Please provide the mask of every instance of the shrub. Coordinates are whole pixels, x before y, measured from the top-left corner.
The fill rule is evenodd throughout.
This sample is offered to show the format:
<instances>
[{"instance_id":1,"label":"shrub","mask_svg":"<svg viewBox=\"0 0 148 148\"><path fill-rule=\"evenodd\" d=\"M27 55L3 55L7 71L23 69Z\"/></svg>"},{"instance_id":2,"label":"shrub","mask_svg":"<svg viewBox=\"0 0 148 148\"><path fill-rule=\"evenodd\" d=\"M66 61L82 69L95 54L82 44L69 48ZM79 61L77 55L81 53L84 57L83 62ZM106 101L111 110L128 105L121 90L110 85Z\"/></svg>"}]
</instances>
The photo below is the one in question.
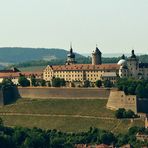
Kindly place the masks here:
<instances>
[{"instance_id":1,"label":"shrub","mask_svg":"<svg viewBox=\"0 0 148 148\"><path fill-rule=\"evenodd\" d=\"M116 118L120 119L121 118L132 118L137 117L133 111L131 110L127 110L127 111L123 108L118 108L120 109L116 110L115 114Z\"/></svg>"},{"instance_id":2,"label":"shrub","mask_svg":"<svg viewBox=\"0 0 148 148\"><path fill-rule=\"evenodd\" d=\"M97 80L95 84L96 84L97 87L101 87L102 85L102 81L101 80Z\"/></svg>"}]
</instances>

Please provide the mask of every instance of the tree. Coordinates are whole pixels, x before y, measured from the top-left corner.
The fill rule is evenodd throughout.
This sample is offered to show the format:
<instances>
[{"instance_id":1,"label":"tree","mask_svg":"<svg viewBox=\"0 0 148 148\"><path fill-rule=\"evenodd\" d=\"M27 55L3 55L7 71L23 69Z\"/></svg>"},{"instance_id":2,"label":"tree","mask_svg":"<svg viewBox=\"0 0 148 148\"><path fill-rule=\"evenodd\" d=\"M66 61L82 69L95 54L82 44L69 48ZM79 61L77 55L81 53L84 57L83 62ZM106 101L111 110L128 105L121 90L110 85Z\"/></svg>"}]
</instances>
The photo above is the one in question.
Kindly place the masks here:
<instances>
[{"instance_id":1,"label":"tree","mask_svg":"<svg viewBox=\"0 0 148 148\"><path fill-rule=\"evenodd\" d=\"M140 84L136 87L135 94L136 92L136 94L139 98L143 98L145 93L144 88L144 86Z\"/></svg>"},{"instance_id":2,"label":"tree","mask_svg":"<svg viewBox=\"0 0 148 148\"><path fill-rule=\"evenodd\" d=\"M95 84L96 84L97 87L101 87L102 85L102 81L101 80L97 80Z\"/></svg>"},{"instance_id":3,"label":"tree","mask_svg":"<svg viewBox=\"0 0 148 148\"><path fill-rule=\"evenodd\" d=\"M115 136L111 133L103 133L101 136L101 142L105 144L111 144L114 140L115 142Z\"/></svg>"},{"instance_id":4,"label":"tree","mask_svg":"<svg viewBox=\"0 0 148 148\"><path fill-rule=\"evenodd\" d=\"M31 82L32 86L36 86L37 84L35 83L37 83L36 79L34 75L32 75L31 78Z\"/></svg>"},{"instance_id":5,"label":"tree","mask_svg":"<svg viewBox=\"0 0 148 148\"><path fill-rule=\"evenodd\" d=\"M127 111L123 108L118 108L120 109L116 110L115 114L116 118L123 118L124 112Z\"/></svg>"},{"instance_id":6,"label":"tree","mask_svg":"<svg viewBox=\"0 0 148 148\"><path fill-rule=\"evenodd\" d=\"M135 113L131 110L126 111L124 108L118 108L120 109L116 110L115 114L116 118L132 118L136 117Z\"/></svg>"},{"instance_id":7,"label":"tree","mask_svg":"<svg viewBox=\"0 0 148 148\"><path fill-rule=\"evenodd\" d=\"M66 84L66 83L65 79L61 78L63 79L57 78L53 78L52 81L52 86L55 87L59 87L67 85Z\"/></svg>"},{"instance_id":8,"label":"tree","mask_svg":"<svg viewBox=\"0 0 148 148\"><path fill-rule=\"evenodd\" d=\"M135 117L135 113L131 110L127 110L129 111L126 111L125 116L125 118L134 118Z\"/></svg>"},{"instance_id":9,"label":"tree","mask_svg":"<svg viewBox=\"0 0 148 148\"><path fill-rule=\"evenodd\" d=\"M130 94L134 95L135 93L135 88L131 86L127 88L128 95L129 94Z\"/></svg>"},{"instance_id":10,"label":"tree","mask_svg":"<svg viewBox=\"0 0 148 148\"><path fill-rule=\"evenodd\" d=\"M3 121L1 117L0 118L0 126L3 126Z\"/></svg>"},{"instance_id":11,"label":"tree","mask_svg":"<svg viewBox=\"0 0 148 148\"><path fill-rule=\"evenodd\" d=\"M9 78L4 78L2 82L2 85L6 85L4 86L9 85L14 85L11 79Z\"/></svg>"},{"instance_id":12,"label":"tree","mask_svg":"<svg viewBox=\"0 0 148 148\"><path fill-rule=\"evenodd\" d=\"M30 81L24 76L20 76L18 80L19 84L23 87L31 86L30 85Z\"/></svg>"},{"instance_id":13,"label":"tree","mask_svg":"<svg viewBox=\"0 0 148 148\"><path fill-rule=\"evenodd\" d=\"M83 87L90 87L90 81L89 80L85 80L84 83Z\"/></svg>"},{"instance_id":14,"label":"tree","mask_svg":"<svg viewBox=\"0 0 148 148\"><path fill-rule=\"evenodd\" d=\"M109 88L113 86L112 82L110 80L106 80L103 82L104 86L105 87L109 87Z\"/></svg>"},{"instance_id":15,"label":"tree","mask_svg":"<svg viewBox=\"0 0 148 148\"><path fill-rule=\"evenodd\" d=\"M46 86L46 81L42 79L41 82L41 86ZM50 81L48 84L49 87L50 83Z\"/></svg>"},{"instance_id":16,"label":"tree","mask_svg":"<svg viewBox=\"0 0 148 148\"><path fill-rule=\"evenodd\" d=\"M60 80L60 85L62 86L66 86L66 82L64 78L63 78L61 79Z\"/></svg>"},{"instance_id":17,"label":"tree","mask_svg":"<svg viewBox=\"0 0 148 148\"><path fill-rule=\"evenodd\" d=\"M51 87L51 82L49 80L47 83L48 88L49 87Z\"/></svg>"}]
</instances>

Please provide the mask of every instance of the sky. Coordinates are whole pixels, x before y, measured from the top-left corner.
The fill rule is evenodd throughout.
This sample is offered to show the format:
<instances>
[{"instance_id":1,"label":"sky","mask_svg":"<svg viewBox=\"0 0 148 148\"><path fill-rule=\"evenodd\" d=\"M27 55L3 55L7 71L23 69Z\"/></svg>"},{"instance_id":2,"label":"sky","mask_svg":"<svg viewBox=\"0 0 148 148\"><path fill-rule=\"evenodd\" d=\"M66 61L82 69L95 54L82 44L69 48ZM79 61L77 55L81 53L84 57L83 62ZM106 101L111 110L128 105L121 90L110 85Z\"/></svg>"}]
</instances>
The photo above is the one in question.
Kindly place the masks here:
<instances>
[{"instance_id":1,"label":"sky","mask_svg":"<svg viewBox=\"0 0 148 148\"><path fill-rule=\"evenodd\" d=\"M64 49L69 50L70 42L72 42L73 48L75 52L84 53L91 53L95 48L97 43L99 49L104 53L129 53L133 48L138 53L144 53L148 54L148 0L0 0L0 47L21 47L56 48L60 48Z\"/></svg>"}]
</instances>

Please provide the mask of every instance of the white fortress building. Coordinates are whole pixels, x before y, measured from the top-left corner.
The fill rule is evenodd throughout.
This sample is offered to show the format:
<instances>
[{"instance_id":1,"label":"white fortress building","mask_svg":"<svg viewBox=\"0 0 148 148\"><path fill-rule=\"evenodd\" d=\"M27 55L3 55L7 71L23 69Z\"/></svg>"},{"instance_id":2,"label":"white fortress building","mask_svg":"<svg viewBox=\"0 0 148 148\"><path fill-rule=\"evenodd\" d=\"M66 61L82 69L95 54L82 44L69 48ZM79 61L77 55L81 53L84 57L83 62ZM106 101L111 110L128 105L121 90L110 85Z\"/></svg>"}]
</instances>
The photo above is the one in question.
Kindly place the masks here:
<instances>
[{"instance_id":1,"label":"white fortress building","mask_svg":"<svg viewBox=\"0 0 148 148\"><path fill-rule=\"evenodd\" d=\"M65 79L66 82L83 84L85 80L89 80L93 85L98 80L109 80L115 83L118 78L131 77L138 79L143 79L141 78L147 79L148 77L148 63L141 63L135 54L133 49L130 57L126 59L124 55L123 55L121 59L118 63L108 64L102 64L102 54L100 50L99 50L97 46L94 52L93 50L92 57L92 63L90 64L77 64L76 60L75 59L75 55L71 46L69 54L67 55L67 59L65 63L65 65L59 65L53 66L55 65L49 65L44 69L43 74L43 79L47 81L52 81L53 78L61 78Z\"/></svg>"},{"instance_id":2,"label":"white fortress building","mask_svg":"<svg viewBox=\"0 0 148 148\"><path fill-rule=\"evenodd\" d=\"M125 59L125 56L123 55L121 60L118 63L118 65L120 65L119 73L119 77L123 78L124 77L132 77L138 79L148 79L148 63L143 63L140 61L139 60L135 54L133 49L131 55L129 58Z\"/></svg>"}]
</instances>

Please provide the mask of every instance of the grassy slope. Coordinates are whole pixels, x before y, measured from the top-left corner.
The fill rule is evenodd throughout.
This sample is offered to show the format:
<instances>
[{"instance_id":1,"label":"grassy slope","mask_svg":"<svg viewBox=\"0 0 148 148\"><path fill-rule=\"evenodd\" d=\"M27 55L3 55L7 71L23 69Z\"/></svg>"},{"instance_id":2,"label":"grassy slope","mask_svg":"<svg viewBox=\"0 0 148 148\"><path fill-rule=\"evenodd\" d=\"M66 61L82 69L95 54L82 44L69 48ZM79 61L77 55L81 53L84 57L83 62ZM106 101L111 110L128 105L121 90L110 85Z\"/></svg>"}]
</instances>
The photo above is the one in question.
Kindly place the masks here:
<instances>
[{"instance_id":1,"label":"grassy slope","mask_svg":"<svg viewBox=\"0 0 148 148\"><path fill-rule=\"evenodd\" d=\"M31 114L33 115L4 115L0 116L3 118L5 124L9 126L16 126L34 127L34 126L42 128L54 129L55 128L64 131L72 132L75 131L75 132L84 131L88 130L90 126L96 127L116 132L125 132L129 129L128 128L134 125L136 125L143 126L145 122L137 120L139 121L130 122L130 120L119 120L121 121L114 119L115 120L98 118L86 117L74 117L73 115L91 116L100 117L105 117L114 118L114 112L106 109L105 107L106 103L107 100L28 100L22 99L24 100L18 100L16 104L4 106L5 107L0 108L0 113L5 113L3 112L12 113L16 113ZM49 115L69 115L65 117L61 116L53 116L49 117L43 116L36 116L33 114Z\"/></svg>"},{"instance_id":2,"label":"grassy slope","mask_svg":"<svg viewBox=\"0 0 148 148\"><path fill-rule=\"evenodd\" d=\"M32 100L26 99L26 100L21 99L17 101L17 103L10 105L5 106L2 108L0 108L0 112L10 112L29 113L33 113L48 114L52 114L71 115L86 115L102 117L112 117L114 116L113 111L111 111L105 108L106 102L106 100L73 100L75 99L67 100L54 99L50 100Z\"/></svg>"}]
</instances>

